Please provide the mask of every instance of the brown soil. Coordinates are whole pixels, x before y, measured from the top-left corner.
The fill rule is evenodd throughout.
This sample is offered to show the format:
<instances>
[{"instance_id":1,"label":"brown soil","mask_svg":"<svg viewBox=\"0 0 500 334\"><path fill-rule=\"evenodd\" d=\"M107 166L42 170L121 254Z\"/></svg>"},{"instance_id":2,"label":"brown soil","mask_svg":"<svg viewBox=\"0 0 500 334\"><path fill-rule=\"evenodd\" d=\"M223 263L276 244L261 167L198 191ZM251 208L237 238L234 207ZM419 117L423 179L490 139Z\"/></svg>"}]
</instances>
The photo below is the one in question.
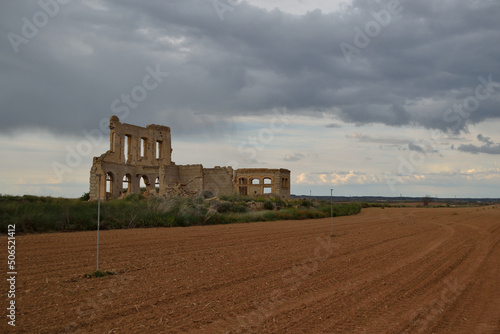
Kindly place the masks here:
<instances>
[{"instance_id":1,"label":"brown soil","mask_svg":"<svg viewBox=\"0 0 500 334\"><path fill-rule=\"evenodd\" d=\"M357 216L334 218L334 236L330 238L330 218L304 221L286 221L203 227L101 231L100 269L115 271L118 275L89 279L82 276L96 270L96 232L63 233L20 236L16 237L18 269L16 298L17 314L15 331L26 333L306 333L500 333L500 207L481 208L403 209L403 222L400 208L383 209L377 208L365 209ZM3 315L0 332L13 332ZM6 294L2 293L2 310L8 304ZM9 290L4 279L1 291ZM1 238L2 249L6 249L5 238Z\"/></svg>"}]
</instances>

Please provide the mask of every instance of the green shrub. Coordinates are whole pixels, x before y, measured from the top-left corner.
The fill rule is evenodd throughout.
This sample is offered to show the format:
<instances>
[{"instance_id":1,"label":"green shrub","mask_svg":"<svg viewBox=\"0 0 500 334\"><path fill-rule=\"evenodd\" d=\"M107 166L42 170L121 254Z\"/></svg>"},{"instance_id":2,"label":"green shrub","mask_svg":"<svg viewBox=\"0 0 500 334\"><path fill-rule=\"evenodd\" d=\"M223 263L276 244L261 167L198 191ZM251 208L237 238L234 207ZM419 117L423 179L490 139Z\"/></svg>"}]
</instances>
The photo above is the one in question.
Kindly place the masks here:
<instances>
[{"instance_id":1,"label":"green shrub","mask_svg":"<svg viewBox=\"0 0 500 334\"><path fill-rule=\"evenodd\" d=\"M274 210L274 206L272 202L270 201L266 201L264 204L264 209L267 210Z\"/></svg>"},{"instance_id":2,"label":"green shrub","mask_svg":"<svg viewBox=\"0 0 500 334\"><path fill-rule=\"evenodd\" d=\"M240 213L247 212L248 210L246 203L242 201L238 202L229 202L223 201L225 202L213 202L212 204L212 208L213 208L219 213Z\"/></svg>"},{"instance_id":3,"label":"green shrub","mask_svg":"<svg viewBox=\"0 0 500 334\"><path fill-rule=\"evenodd\" d=\"M231 212L238 213L243 213L248 211L248 208L245 202L241 201L234 204L231 209Z\"/></svg>"},{"instance_id":4,"label":"green shrub","mask_svg":"<svg viewBox=\"0 0 500 334\"><path fill-rule=\"evenodd\" d=\"M207 199L212 198L214 197L214 193L212 191L206 190L202 193L203 198Z\"/></svg>"},{"instance_id":5,"label":"green shrub","mask_svg":"<svg viewBox=\"0 0 500 334\"><path fill-rule=\"evenodd\" d=\"M311 201L306 199L302 199L300 203L301 206L307 208L312 206L313 205Z\"/></svg>"},{"instance_id":6,"label":"green shrub","mask_svg":"<svg viewBox=\"0 0 500 334\"><path fill-rule=\"evenodd\" d=\"M87 192L83 194L80 198L81 201L88 201L90 198L90 194L91 193Z\"/></svg>"},{"instance_id":7,"label":"green shrub","mask_svg":"<svg viewBox=\"0 0 500 334\"><path fill-rule=\"evenodd\" d=\"M342 216L358 214L360 212L361 212L362 207L363 206L358 203L335 203L333 206L333 216ZM320 206L320 211L321 211L329 216L331 215L331 204L326 204L326 203Z\"/></svg>"},{"instance_id":8,"label":"green shrub","mask_svg":"<svg viewBox=\"0 0 500 334\"><path fill-rule=\"evenodd\" d=\"M115 272L107 271L103 271L99 270L89 274L85 274L84 277L87 278L95 278L104 277L110 275L116 275L116 273Z\"/></svg>"},{"instance_id":9,"label":"green shrub","mask_svg":"<svg viewBox=\"0 0 500 334\"><path fill-rule=\"evenodd\" d=\"M218 213L227 213L231 211L232 204L229 202L220 202L216 204L216 209Z\"/></svg>"},{"instance_id":10,"label":"green shrub","mask_svg":"<svg viewBox=\"0 0 500 334\"><path fill-rule=\"evenodd\" d=\"M144 197L143 198L142 194L136 193L132 194L130 194L125 197L125 199L126 201L137 202L143 199Z\"/></svg>"}]
</instances>

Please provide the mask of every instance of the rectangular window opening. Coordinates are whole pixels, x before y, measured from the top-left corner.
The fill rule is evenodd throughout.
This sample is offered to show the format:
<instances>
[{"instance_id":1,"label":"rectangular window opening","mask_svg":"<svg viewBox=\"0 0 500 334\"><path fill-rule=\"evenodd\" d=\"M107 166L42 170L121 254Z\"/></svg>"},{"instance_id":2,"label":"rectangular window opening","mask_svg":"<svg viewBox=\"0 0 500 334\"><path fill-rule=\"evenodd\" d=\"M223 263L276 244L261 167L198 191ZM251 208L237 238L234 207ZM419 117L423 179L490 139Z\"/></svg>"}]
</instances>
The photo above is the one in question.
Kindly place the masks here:
<instances>
[{"instance_id":1,"label":"rectangular window opening","mask_svg":"<svg viewBox=\"0 0 500 334\"><path fill-rule=\"evenodd\" d=\"M125 135L124 140L124 158L125 162L129 162L128 161L130 157L130 149L131 139L131 135Z\"/></svg>"},{"instance_id":2,"label":"rectangular window opening","mask_svg":"<svg viewBox=\"0 0 500 334\"><path fill-rule=\"evenodd\" d=\"M140 151L140 157L145 157L147 150L147 138L141 138Z\"/></svg>"},{"instance_id":3,"label":"rectangular window opening","mask_svg":"<svg viewBox=\"0 0 500 334\"><path fill-rule=\"evenodd\" d=\"M161 154L162 142L160 141L156 141L156 150L155 148L156 154L156 159L160 159L162 158Z\"/></svg>"}]
</instances>

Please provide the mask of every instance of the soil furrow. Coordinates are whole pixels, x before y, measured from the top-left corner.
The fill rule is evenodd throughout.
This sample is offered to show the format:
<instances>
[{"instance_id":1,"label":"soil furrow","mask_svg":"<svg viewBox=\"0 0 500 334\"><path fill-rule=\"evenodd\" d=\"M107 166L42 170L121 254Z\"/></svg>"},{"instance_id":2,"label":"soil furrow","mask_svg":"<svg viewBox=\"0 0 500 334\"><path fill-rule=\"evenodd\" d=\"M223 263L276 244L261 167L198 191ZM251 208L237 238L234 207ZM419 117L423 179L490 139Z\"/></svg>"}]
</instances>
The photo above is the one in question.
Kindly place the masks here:
<instances>
[{"instance_id":1,"label":"soil furrow","mask_svg":"<svg viewBox=\"0 0 500 334\"><path fill-rule=\"evenodd\" d=\"M357 216L334 218L334 237L330 236L330 219L265 222L202 227L101 231L100 269L116 271L117 275L88 279L82 276L96 270L96 232L63 233L16 236L18 269L16 299L17 331L31 333L268 333L500 333L500 207L479 208L403 209L403 221L400 208L365 209ZM0 324L0 332L7 332L5 321ZM3 280L0 289L8 290L7 281ZM0 238L1 248L6 239Z\"/></svg>"}]
</instances>

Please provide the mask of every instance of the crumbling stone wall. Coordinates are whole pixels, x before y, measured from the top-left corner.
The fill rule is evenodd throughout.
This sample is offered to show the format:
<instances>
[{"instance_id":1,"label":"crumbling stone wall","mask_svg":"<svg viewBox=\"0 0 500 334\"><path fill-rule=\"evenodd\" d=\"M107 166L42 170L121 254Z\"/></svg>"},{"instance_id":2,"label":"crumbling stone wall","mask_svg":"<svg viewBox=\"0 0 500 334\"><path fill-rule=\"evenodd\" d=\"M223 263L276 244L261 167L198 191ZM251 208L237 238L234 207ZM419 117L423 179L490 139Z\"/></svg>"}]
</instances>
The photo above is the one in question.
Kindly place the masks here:
<instances>
[{"instance_id":1,"label":"crumbling stone wall","mask_svg":"<svg viewBox=\"0 0 500 334\"><path fill-rule=\"evenodd\" d=\"M111 116L110 121L110 150L98 157L94 157L90 173L90 200L97 200L99 196L103 200L123 197L129 194L141 192L140 183L142 179L146 187L146 195L167 196L179 195L184 196L193 196L198 195L205 191L209 191L218 196L223 195L241 194L246 195L259 195L268 194L289 197L290 193L290 171L286 169L244 169L234 170L230 167L203 168L202 164L190 165L177 165L171 161L171 135L169 127L157 125L149 125L145 128L120 122L118 116ZM101 191L99 195L99 175L101 175L100 187Z\"/></svg>"},{"instance_id":2,"label":"crumbling stone wall","mask_svg":"<svg viewBox=\"0 0 500 334\"><path fill-rule=\"evenodd\" d=\"M159 183L159 166L172 164L171 157L171 136L169 127L157 125L149 125L145 128L120 122L118 116L111 116L110 121L110 149L99 157L94 157L90 175L90 200L98 200L98 178L97 174L101 174L101 199L117 198L130 193L138 193L140 189L140 180L144 180L148 193L156 192L155 186ZM124 185L128 187L128 191L124 191Z\"/></svg>"},{"instance_id":3,"label":"crumbling stone wall","mask_svg":"<svg viewBox=\"0 0 500 334\"><path fill-rule=\"evenodd\" d=\"M203 168L203 189L210 192L216 196L225 195L232 195L236 193L234 185L233 177L234 173L232 167L221 167L217 166L213 168Z\"/></svg>"},{"instance_id":4,"label":"crumbling stone wall","mask_svg":"<svg viewBox=\"0 0 500 334\"><path fill-rule=\"evenodd\" d=\"M174 195L187 196L193 196L199 194L203 191L203 167L200 163L196 165L173 165L165 166L161 169L160 188L161 189L160 194L168 196Z\"/></svg>"}]
</instances>

